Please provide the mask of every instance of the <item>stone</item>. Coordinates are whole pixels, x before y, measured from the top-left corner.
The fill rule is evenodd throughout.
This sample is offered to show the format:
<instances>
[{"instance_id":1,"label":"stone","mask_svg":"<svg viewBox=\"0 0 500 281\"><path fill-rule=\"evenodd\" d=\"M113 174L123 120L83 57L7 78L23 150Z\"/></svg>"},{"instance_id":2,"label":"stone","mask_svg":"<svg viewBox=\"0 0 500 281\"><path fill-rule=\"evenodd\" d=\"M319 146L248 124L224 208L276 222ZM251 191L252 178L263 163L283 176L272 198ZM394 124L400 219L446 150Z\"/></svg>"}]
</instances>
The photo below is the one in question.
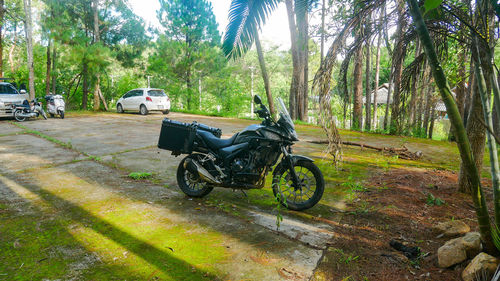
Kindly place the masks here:
<instances>
[{"instance_id":1,"label":"stone","mask_svg":"<svg viewBox=\"0 0 500 281\"><path fill-rule=\"evenodd\" d=\"M479 254L482 250L481 239L480 233L476 232L469 232L463 237L462 238L462 244L464 245L467 255L468 258L472 258Z\"/></svg>"},{"instance_id":2,"label":"stone","mask_svg":"<svg viewBox=\"0 0 500 281\"><path fill-rule=\"evenodd\" d=\"M452 220L454 221L449 221L440 223L436 226L435 227L443 236L447 237L451 237L463 235L469 232L470 231L470 227L462 221L458 220Z\"/></svg>"},{"instance_id":3,"label":"stone","mask_svg":"<svg viewBox=\"0 0 500 281\"><path fill-rule=\"evenodd\" d=\"M462 238L456 238L446 242L445 244L438 249L438 265L442 268L446 268L451 266L462 262L466 260L467 258L466 250L463 244Z\"/></svg>"},{"instance_id":4,"label":"stone","mask_svg":"<svg viewBox=\"0 0 500 281\"><path fill-rule=\"evenodd\" d=\"M479 253L469 264L462 273L462 279L465 281L470 281L477 280L475 276L483 276L483 274L491 277L495 272L497 268L499 263L498 259L485 253Z\"/></svg>"}]
</instances>

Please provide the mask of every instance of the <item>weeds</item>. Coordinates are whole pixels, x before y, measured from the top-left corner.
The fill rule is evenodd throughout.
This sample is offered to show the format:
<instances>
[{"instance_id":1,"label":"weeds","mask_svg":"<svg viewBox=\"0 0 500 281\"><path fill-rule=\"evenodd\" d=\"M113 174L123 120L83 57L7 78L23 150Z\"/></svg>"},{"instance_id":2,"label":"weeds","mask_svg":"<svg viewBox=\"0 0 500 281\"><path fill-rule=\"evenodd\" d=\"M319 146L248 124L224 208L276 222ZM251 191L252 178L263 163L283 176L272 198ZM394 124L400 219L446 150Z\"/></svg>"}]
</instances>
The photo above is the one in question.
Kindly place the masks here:
<instances>
[{"instance_id":1,"label":"weeds","mask_svg":"<svg viewBox=\"0 0 500 281\"><path fill-rule=\"evenodd\" d=\"M440 206L446 203L445 202L445 201L439 198L434 196L432 193L428 193L427 195L426 204L430 206Z\"/></svg>"},{"instance_id":2,"label":"weeds","mask_svg":"<svg viewBox=\"0 0 500 281\"><path fill-rule=\"evenodd\" d=\"M354 256L350 254L349 255L345 254L343 250L341 249L334 249L334 251L340 254L339 261L338 259L339 263L347 264L346 265L359 259L359 256Z\"/></svg>"},{"instance_id":3,"label":"weeds","mask_svg":"<svg viewBox=\"0 0 500 281\"><path fill-rule=\"evenodd\" d=\"M128 177L133 179L136 180L147 179L152 177L152 173L144 172L133 172L129 174Z\"/></svg>"}]
</instances>

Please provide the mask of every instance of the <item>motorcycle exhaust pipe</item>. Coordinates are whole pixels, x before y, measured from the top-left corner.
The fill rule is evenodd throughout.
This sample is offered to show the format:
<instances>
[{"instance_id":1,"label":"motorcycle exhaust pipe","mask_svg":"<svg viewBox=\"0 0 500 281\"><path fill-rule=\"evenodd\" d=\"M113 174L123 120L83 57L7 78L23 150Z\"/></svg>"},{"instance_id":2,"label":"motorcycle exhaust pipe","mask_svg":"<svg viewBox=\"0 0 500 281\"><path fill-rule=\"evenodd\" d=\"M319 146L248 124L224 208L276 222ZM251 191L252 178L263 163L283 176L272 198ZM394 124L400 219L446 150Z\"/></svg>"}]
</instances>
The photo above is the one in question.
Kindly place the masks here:
<instances>
[{"instance_id":1,"label":"motorcycle exhaust pipe","mask_svg":"<svg viewBox=\"0 0 500 281\"><path fill-rule=\"evenodd\" d=\"M36 117L36 113L22 113L18 115L21 117L29 118Z\"/></svg>"},{"instance_id":2,"label":"motorcycle exhaust pipe","mask_svg":"<svg viewBox=\"0 0 500 281\"><path fill-rule=\"evenodd\" d=\"M203 181L213 184L221 184L221 182L214 178L205 168L200 165L194 160L193 160L189 158L185 160L184 164L184 168L194 175L198 175Z\"/></svg>"}]
</instances>

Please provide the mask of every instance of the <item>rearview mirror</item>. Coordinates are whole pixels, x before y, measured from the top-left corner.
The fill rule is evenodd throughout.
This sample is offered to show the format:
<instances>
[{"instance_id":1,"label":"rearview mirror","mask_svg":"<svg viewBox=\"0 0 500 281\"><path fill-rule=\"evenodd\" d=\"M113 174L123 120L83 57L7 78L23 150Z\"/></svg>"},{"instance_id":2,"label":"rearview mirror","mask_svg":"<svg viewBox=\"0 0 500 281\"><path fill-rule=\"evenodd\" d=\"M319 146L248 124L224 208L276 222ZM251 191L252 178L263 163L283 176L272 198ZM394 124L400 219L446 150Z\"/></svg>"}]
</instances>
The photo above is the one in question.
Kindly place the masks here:
<instances>
[{"instance_id":1,"label":"rearview mirror","mask_svg":"<svg viewBox=\"0 0 500 281\"><path fill-rule=\"evenodd\" d=\"M254 102L259 105L262 104L262 101L259 95L255 95L254 98Z\"/></svg>"},{"instance_id":2,"label":"rearview mirror","mask_svg":"<svg viewBox=\"0 0 500 281\"><path fill-rule=\"evenodd\" d=\"M20 94L26 94L26 90L22 89L21 91L20 89Z\"/></svg>"}]
</instances>

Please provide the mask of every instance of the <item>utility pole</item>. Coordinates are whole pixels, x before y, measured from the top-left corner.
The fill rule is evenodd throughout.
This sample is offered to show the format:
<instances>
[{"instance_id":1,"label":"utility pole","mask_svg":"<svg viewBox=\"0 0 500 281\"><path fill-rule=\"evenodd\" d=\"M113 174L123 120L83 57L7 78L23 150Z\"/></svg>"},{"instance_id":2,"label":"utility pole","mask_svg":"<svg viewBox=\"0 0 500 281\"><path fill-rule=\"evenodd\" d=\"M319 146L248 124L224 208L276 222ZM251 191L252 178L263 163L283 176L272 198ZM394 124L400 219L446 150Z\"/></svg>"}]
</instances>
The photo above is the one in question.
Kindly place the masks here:
<instances>
[{"instance_id":1,"label":"utility pole","mask_svg":"<svg viewBox=\"0 0 500 281\"><path fill-rule=\"evenodd\" d=\"M251 110L250 115L252 119L254 116L254 104L253 100L254 96L253 88L254 82L254 71L255 67L254 66L250 66L249 69L251 69Z\"/></svg>"},{"instance_id":2,"label":"utility pole","mask_svg":"<svg viewBox=\"0 0 500 281\"><path fill-rule=\"evenodd\" d=\"M201 96L201 72L203 71L199 70L197 71L199 75L198 74L199 78L198 76L199 80L198 78L199 88L198 86L199 94L199 110L201 110L202 97Z\"/></svg>"},{"instance_id":3,"label":"utility pole","mask_svg":"<svg viewBox=\"0 0 500 281\"><path fill-rule=\"evenodd\" d=\"M150 78L153 76L147 75L147 76L147 87L150 88Z\"/></svg>"}]
</instances>

